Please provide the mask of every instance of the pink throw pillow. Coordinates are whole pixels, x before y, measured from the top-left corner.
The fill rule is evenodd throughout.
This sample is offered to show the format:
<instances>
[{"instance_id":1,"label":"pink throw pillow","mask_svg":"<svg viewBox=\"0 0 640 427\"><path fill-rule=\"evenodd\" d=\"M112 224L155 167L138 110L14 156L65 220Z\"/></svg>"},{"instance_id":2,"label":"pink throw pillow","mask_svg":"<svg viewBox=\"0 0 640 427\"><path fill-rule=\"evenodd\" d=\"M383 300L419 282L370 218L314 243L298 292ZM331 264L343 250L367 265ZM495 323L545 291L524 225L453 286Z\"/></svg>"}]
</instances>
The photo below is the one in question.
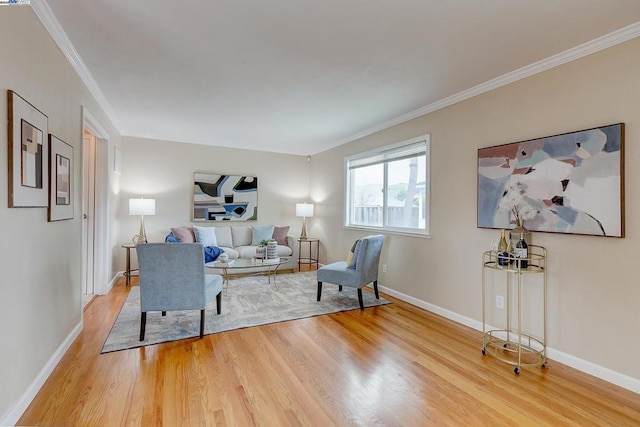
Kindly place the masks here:
<instances>
[{"instance_id":1,"label":"pink throw pillow","mask_svg":"<svg viewBox=\"0 0 640 427\"><path fill-rule=\"evenodd\" d=\"M180 243L195 243L195 236L192 227L178 227L176 228L171 228L172 233Z\"/></svg>"},{"instance_id":2,"label":"pink throw pillow","mask_svg":"<svg viewBox=\"0 0 640 427\"><path fill-rule=\"evenodd\" d=\"M291 226L285 226L281 227L275 226L274 229L272 238L276 240L279 246L280 245L287 246L288 242L287 241L287 235L289 231L290 227Z\"/></svg>"}]
</instances>

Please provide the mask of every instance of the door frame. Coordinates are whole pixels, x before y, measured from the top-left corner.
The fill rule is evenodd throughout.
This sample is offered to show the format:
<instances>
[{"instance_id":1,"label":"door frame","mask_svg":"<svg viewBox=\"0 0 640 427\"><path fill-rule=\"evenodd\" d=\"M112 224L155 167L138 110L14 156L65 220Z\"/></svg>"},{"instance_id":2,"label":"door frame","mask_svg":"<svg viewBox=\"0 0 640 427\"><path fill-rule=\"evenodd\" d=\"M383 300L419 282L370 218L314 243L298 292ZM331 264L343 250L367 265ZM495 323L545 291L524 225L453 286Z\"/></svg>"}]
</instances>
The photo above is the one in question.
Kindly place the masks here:
<instances>
[{"instance_id":1,"label":"door frame","mask_svg":"<svg viewBox=\"0 0 640 427\"><path fill-rule=\"evenodd\" d=\"M109 135L84 105L82 109L83 137L85 129L96 137L95 189L95 209L94 216L95 226L93 255L94 259L93 289L95 294L105 294L109 292L110 282L108 275L110 270L109 253L110 239L108 215L110 202L109 195L109 173L108 169L109 149ZM84 242L85 236L82 236Z\"/></svg>"},{"instance_id":2,"label":"door frame","mask_svg":"<svg viewBox=\"0 0 640 427\"><path fill-rule=\"evenodd\" d=\"M95 294L94 286L95 282L94 269L94 265L95 258L93 253L95 245L94 240L95 227L94 222L95 215L94 211L95 207L95 178L96 148L97 143L96 137L86 129L83 132L82 157L82 222L82 294L85 295Z\"/></svg>"}]
</instances>

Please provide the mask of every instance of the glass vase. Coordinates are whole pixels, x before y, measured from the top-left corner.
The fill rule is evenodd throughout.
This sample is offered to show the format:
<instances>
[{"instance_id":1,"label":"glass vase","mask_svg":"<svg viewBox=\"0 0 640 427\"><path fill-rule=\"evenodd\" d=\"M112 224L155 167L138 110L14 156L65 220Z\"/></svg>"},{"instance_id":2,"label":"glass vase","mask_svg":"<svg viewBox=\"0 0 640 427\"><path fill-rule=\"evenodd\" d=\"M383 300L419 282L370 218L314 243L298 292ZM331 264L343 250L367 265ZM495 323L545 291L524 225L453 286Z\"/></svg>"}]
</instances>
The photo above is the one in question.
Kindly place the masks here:
<instances>
[{"instance_id":1,"label":"glass vase","mask_svg":"<svg viewBox=\"0 0 640 427\"><path fill-rule=\"evenodd\" d=\"M524 236L524 239L528 246L531 244L531 234L529 230L524 227L524 221L521 219L517 219L516 226L510 230L509 238L510 242L510 247L515 248L517 243L520 239L521 232Z\"/></svg>"}]
</instances>

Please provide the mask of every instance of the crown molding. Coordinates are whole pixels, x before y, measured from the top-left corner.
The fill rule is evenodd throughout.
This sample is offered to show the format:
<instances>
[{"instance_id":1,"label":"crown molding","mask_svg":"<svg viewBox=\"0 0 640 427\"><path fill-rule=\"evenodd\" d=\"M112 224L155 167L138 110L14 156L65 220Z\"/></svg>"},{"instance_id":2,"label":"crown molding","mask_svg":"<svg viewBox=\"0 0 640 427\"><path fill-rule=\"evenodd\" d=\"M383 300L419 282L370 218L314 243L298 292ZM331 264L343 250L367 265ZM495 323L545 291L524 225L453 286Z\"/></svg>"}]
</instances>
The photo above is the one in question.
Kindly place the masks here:
<instances>
[{"instance_id":1,"label":"crown molding","mask_svg":"<svg viewBox=\"0 0 640 427\"><path fill-rule=\"evenodd\" d=\"M573 48L534 63L498 77L418 109L384 122L337 142L335 146L345 144L433 112L528 77L608 48L640 36L640 22L638 22Z\"/></svg>"},{"instance_id":2,"label":"crown molding","mask_svg":"<svg viewBox=\"0 0 640 427\"><path fill-rule=\"evenodd\" d=\"M30 5L37 16L65 56L104 112L112 123L121 134L120 129L116 115L114 111L87 67L73 45L45 0L31 0Z\"/></svg>"}]
</instances>

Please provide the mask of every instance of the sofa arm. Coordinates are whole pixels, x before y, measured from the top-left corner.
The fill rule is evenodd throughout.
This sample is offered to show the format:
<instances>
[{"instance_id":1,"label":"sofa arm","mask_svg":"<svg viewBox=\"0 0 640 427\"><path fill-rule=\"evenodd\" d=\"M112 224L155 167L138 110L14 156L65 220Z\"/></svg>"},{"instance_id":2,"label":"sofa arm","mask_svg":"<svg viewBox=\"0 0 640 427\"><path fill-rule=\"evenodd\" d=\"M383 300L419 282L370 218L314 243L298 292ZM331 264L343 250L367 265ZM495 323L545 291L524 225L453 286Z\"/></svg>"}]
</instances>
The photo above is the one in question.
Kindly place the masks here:
<instances>
[{"instance_id":1,"label":"sofa arm","mask_svg":"<svg viewBox=\"0 0 640 427\"><path fill-rule=\"evenodd\" d=\"M297 264L297 262L299 258L299 251L298 236L287 235L287 246L288 246L292 249L292 253L291 257Z\"/></svg>"}]
</instances>

